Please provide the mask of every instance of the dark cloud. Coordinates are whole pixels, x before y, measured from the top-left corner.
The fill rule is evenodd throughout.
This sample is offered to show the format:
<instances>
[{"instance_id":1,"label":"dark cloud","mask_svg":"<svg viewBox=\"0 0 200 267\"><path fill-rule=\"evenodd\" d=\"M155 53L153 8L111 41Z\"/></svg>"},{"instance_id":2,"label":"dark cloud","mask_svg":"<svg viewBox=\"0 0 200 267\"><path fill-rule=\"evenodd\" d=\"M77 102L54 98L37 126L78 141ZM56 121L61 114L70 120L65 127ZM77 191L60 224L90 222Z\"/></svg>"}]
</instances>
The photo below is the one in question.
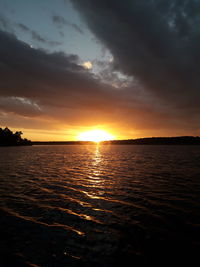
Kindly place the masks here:
<instances>
[{"instance_id":1,"label":"dark cloud","mask_svg":"<svg viewBox=\"0 0 200 267\"><path fill-rule=\"evenodd\" d=\"M72 28L77 32L81 34L83 34L83 30L76 24L69 21L63 17L62 16L54 15L52 18L54 24L58 26L60 28L62 28L64 26L68 26Z\"/></svg>"},{"instance_id":2,"label":"dark cloud","mask_svg":"<svg viewBox=\"0 0 200 267\"><path fill-rule=\"evenodd\" d=\"M24 43L16 39L15 36L4 32L0 32L0 69L1 75L0 92L0 96L6 98L10 98L9 101L14 101L15 96L15 103L12 105L15 106L16 98L20 98L29 99L39 106L48 106L72 108L78 108L97 109L102 110L109 109L109 98L115 99L119 96L115 96L114 92L112 88L106 87L97 79L80 65L78 56L74 55L67 55L61 52L57 53L48 53L43 50L35 49Z\"/></svg>"},{"instance_id":3,"label":"dark cloud","mask_svg":"<svg viewBox=\"0 0 200 267\"><path fill-rule=\"evenodd\" d=\"M33 117L38 116L42 114L42 112L39 106L34 102L28 99L23 98L19 97L0 97L0 110L1 110L28 117Z\"/></svg>"},{"instance_id":4,"label":"dark cloud","mask_svg":"<svg viewBox=\"0 0 200 267\"><path fill-rule=\"evenodd\" d=\"M127 118L125 120L132 120L142 110L149 109L146 105L141 103L140 99L134 95L134 90L127 87L122 90L118 90L114 87L103 82L80 65L78 56L74 55L67 55L63 53L48 53L43 50L35 49L24 43L16 39L15 36L4 32L0 32L0 70L1 74L0 93L0 108L5 111L25 116L47 116L59 120L64 120L68 123L75 124L83 121L86 123L98 123L111 122L119 118L119 113L122 118L124 113ZM136 114L133 116L133 110Z\"/></svg>"},{"instance_id":5,"label":"dark cloud","mask_svg":"<svg viewBox=\"0 0 200 267\"><path fill-rule=\"evenodd\" d=\"M155 0L128 0L124 1L116 0L103 0L99 1L87 0L83 4L81 0L73 0L72 2L79 11L90 28L96 36L111 52L114 58L114 68L138 79L144 87L146 91L155 96L162 103L174 109L175 113L192 113L200 111L200 46L200 2L195 0L173 0L169 1Z\"/></svg>"}]
</instances>

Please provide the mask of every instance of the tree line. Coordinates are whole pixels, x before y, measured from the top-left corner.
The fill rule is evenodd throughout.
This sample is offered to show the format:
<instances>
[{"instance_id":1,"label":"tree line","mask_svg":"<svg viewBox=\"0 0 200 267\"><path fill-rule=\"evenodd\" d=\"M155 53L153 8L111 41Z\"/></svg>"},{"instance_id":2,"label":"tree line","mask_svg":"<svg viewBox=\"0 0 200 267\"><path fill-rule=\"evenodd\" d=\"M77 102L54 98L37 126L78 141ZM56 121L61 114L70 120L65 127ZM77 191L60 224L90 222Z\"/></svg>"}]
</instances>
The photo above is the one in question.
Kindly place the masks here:
<instances>
[{"instance_id":1,"label":"tree line","mask_svg":"<svg viewBox=\"0 0 200 267\"><path fill-rule=\"evenodd\" d=\"M6 127L3 129L4 128L0 128L0 146L12 146L27 145L31 145L31 141L25 138L24 139L20 136L23 134L21 131L16 131L14 134L10 129Z\"/></svg>"}]
</instances>

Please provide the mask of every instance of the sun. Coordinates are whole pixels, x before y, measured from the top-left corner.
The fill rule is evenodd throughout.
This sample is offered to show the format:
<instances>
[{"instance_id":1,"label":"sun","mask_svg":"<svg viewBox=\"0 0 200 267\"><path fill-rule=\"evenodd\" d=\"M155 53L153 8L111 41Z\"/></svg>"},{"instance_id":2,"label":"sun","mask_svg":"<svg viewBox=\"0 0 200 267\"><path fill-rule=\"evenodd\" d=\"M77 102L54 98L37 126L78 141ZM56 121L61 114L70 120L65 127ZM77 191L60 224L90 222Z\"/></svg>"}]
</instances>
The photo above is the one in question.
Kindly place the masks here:
<instances>
[{"instance_id":1,"label":"sun","mask_svg":"<svg viewBox=\"0 0 200 267\"><path fill-rule=\"evenodd\" d=\"M97 129L98 130L92 130L85 132L80 133L78 137L78 140L81 141L89 141L98 142L110 140L114 139L114 136L107 132L106 131Z\"/></svg>"}]
</instances>

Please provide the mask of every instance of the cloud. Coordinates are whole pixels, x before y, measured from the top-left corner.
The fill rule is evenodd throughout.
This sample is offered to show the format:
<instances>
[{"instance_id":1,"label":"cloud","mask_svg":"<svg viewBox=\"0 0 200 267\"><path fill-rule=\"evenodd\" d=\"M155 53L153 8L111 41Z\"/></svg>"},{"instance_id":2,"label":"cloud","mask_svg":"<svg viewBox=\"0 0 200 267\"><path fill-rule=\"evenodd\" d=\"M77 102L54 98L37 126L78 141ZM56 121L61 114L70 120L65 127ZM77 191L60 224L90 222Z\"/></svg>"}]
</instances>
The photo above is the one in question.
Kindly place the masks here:
<instances>
[{"instance_id":1,"label":"cloud","mask_svg":"<svg viewBox=\"0 0 200 267\"><path fill-rule=\"evenodd\" d=\"M64 26L68 26L75 30L77 32L81 34L83 34L83 30L75 23L73 23L69 21L65 18L61 16L56 15L55 14L52 18L54 24L60 28L62 28Z\"/></svg>"},{"instance_id":2,"label":"cloud","mask_svg":"<svg viewBox=\"0 0 200 267\"><path fill-rule=\"evenodd\" d=\"M45 44L47 44L53 46L61 45L62 43L55 41L51 41L47 39L46 39L36 32L37 31L32 30L25 25L21 23L16 23L16 26L25 32L29 33L30 34L31 34L32 39L42 43Z\"/></svg>"},{"instance_id":3,"label":"cloud","mask_svg":"<svg viewBox=\"0 0 200 267\"><path fill-rule=\"evenodd\" d=\"M100 109L105 110L104 104L109 101L104 100L105 95L108 96L112 95L112 100L116 98L112 89L105 86L82 66L80 65L78 56L74 55L68 55L61 52L53 53L48 53L43 50L31 48L30 46L16 39L14 35L9 34L5 32L0 32L0 69L2 76L0 87L0 96L6 98L16 97L19 101L19 98L28 99L39 106L47 106L63 108L75 108Z\"/></svg>"},{"instance_id":4,"label":"cloud","mask_svg":"<svg viewBox=\"0 0 200 267\"><path fill-rule=\"evenodd\" d=\"M12 21L11 23L9 19L1 14L0 15L0 29L6 31L13 33L13 24Z\"/></svg>"},{"instance_id":5,"label":"cloud","mask_svg":"<svg viewBox=\"0 0 200 267\"><path fill-rule=\"evenodd\" d=\"M78 10L90 28L99 40L109 49L113 56L113 65L115 69L138 79L148 93L152 95L161 103L168 106L176 112L181 114L188 113L192 114L200 111L200 77L199 73L200 65L200 22L199 17L200 4L197 0L185 1L173 0L165 2L161 0L153 1L139 0L141 1L129 1L103 0L98 2L90 0L86 0L83 5L81 0L73 0L72 3Z\"/></svg>"},{"instance_id":6,"label":"cloud","mask_svg":"<svg viewBox=\"0 0 200 267\"><path fill-rule=\"evenodd\" d=\"M17 28L24 32L25 32L31 35L32 39L38 42L52 46L57 46L62 44L61 42L49 40L45 38L35 31L31 29L25 25L21 23L17 23L10 21L7 17L3 16L0 13L0 30L1 30L12 33L13 34L15 33L15 29Z\"/></svg>"},{"instance_id":7,"label":"cloud","mask_svg":"<svg viewBox=\"0 0 200 267\"><path fill-rule=\"evenodd\" d=\"M20 97L16 97L10 96L12 97L0 97L0 110L20 115L27 117L33 117L38 116L42 114L41 108L34 102L28 99Z\"/></svg>"},{"instance_id":8,"label":"cloud","mask_svg":"<svg viewBox=\"0 0 200 267\"><path fill-rule=\"evenodd\" d=\"M82 66L87 69L91 69L93 65L92 66L92 62L88 61L87 61L83 63Z\"/></svg>"},{"instance_id":9,"label":"cloud","mask_svg":"<svg viewBox=\"0 0 200 267\"><path fill-rule=\"evenodd\" d=\"M10 23L9 22L5 17L1 16L0 19L0 28L6 30L8 30L10 27Z\"/></svg>"},{"instance_id":10,"label":"cloud","mask_svg":"<svg viewBox=\"0 0 200 267\"><path fill-rule=\"evenodd\" d=\"M40 111L37 115L34 108L32 113L39 116L45 114L51 117L64 118L71 122L81 120L85 116L88 121L110 120L109 116L113 117L113 114L124 109L140 105L137 99L127 87L124 91L116 91L115 88L104 83L93 74L87 71L83 66L79 64L80 61L77 55L68 55L61 52L53 53L48 53L43 50L32 48L21 41L17 40L15 36L4 32L0 32L0 69L2 76L0 85L1 107L8 111L9 108L11 112L19 113L19 104L24 106L24 115L29 116L31 111L27 111L27 102L29 108L34 107L40 107ZM63 113L66 109L67 114Z\"/></svg>"},{"instance_id":11,"label":"cloud","mask_svg":"<svg viewBox=\"0 0 200 267\"><path fill-rule=\"evenodd\" d=\"M181 109L171 109L171 106L161 105L158 97L158 101L141 88L134 80L120 90L105 82L95 74L90 72L81 65L78 55L70 55L62 52L48 53L47 51L33 48L18 39L13 35L6 32L0 31L0 71L1 75L0 90L0 104L1 114L5 113L6 117L3 115L0 116L4 122L10 113L14 114L15 121L20 121L19 117L26 123L26 127L33 125L38 125L44 121L52 127L51 123L76 126L81 125L87 126L101 124L120 125L128 129L132 129L136 128L141 129L155 130L164 129L191 129L198 132L199 113L195 116L191 117L190 107ZM115 64L115 59L109 64ZM193 108L199 109L195 105Z\"/></svg>"}]
</instances>

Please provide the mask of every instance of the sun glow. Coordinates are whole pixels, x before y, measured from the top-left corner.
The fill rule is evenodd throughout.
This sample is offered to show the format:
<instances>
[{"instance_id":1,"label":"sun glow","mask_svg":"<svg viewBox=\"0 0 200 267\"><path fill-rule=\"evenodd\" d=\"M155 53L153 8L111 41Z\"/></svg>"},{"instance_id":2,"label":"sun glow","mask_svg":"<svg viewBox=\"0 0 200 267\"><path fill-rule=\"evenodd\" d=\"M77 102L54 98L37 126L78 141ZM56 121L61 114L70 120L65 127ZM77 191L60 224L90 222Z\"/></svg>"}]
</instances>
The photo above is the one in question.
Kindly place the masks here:
<instances>
[{"instance_id":1,"label":"sun glow","mask_svg":"<svg viewBox=\"0 0 200 267\"><path fill-rule=\"evenodd\" d=\"M107 132L103 130L92 130L90 131L84 132L79 134L78 139L78 140L83 141L89 141L98 142L110 140L114 139L114 136Z\"/></svg>"}]
</instances>

